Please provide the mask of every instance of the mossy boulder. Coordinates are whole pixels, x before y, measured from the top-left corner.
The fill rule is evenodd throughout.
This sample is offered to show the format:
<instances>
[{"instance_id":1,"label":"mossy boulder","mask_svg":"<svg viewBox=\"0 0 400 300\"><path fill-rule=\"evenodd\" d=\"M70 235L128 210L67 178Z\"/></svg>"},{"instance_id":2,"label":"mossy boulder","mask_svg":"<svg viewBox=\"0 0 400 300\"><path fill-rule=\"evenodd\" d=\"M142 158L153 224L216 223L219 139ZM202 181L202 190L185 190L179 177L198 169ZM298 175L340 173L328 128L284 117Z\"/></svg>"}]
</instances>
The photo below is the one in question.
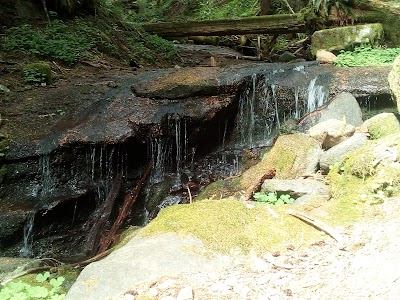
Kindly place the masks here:
<instances>
[{"instance_id":1,"label":"mossy boulder","mask_svg":"<svg viewBox=\"0 0 400 300\"><path fill-rule=\"evenodd\" d=\"M215 182L207 187L195 200L201 200L210 198L215 199L227 198L227 197L240 194L256 182L266 173L272 169L276 169L276 178L281 179L294 179L306 174L312 173L316 170L321 152L321 147L318 141L305 134L299 133L284 135L279 137L270 151L264 156L260 162L244 171L242 175L232 180L222 180Z\"/></svg>"},{"instance_id":2,"label":"mossy boulder","mask_svg":"<svg viewBox=\"0 0 400 300\"><path fill-rule=\"evenodd\" d=\"M397 107L400 112L400 56L398 56L394 62L393 65L392 69L389 74L388 79L391 92L395 102L397 103Z\"/></svg>"},{"instance_id":3,"label":"mossy boulder","mask_svg":"<svg viewBox=\"0 0 400 300\"><path fill-rule=\"evenodd\" d=\"M37 63L26 64L23 68L22 71L24 79L29 83L36 85L44 85L49 83L51 79L51 68L48 64L39 62Z\"/></svg>"},{"instance_id":4,"label":"mossy boulder","mask_svg":"<svg viewBox=\"0 0 400 300\"><path fill-rule=\"evenodd\" d=\"M291 243L299 246L303 237L309 241L320 237L317 231L312 229L304 223L286 214L287 206L277 206L273 209L281 218L272 218L270 213L265 206L250 208L242 202L232 199L224 199L219 201L209 200L199 201L192 204L177 205L168 207L162 210L158 216L139 232L139 237L146 237L171 232L181 235L192 235L202 240L207 248L222 253L230 253L231 249L238 249L247 254L251 249L260 252L283 247L285 243Z\"/></svg>"},{"instance_id":5,"label":"mossy boulder","mask_svg":"<svg viewBox=\"0 0 400 300\"><path fill-rule=\"evenodd\" d=\"M396 133L400 133L400 125L399 121L398 116L392 113L381 113L365 121L362 127L367 128L371 139L377 139Z\"/></svg>"},{"instance_id":6,"label":"mossy boulder","mask_svg":"<svg viewBox=\"0 0 400 300\"><path fill-rule=\"evenodd\" d=\"M370 141L358 150L343 158L341 162L335 165L329 174L331 185L331 196L349 204L359 205L360 214L364 208L360 204L366 202L369 204L379 204L385 201L392 196L398 196L400 192L399 186L400 182L400 159L397 154L400 150L400 133L396 133L377 140Z\"/></svg>"},{"instance_id":7,"label":"mossy boulder","mask_svg":"<svg viewBox=\"0 0 400 300\"><path fill-rule=\"evenodd\" d=\"M368 24L333 28L316 31L312 36L311 50L313 55L316 55L318 50L322 49L333 52L343 50L350 50L357 46L361 46L370 45L374 46L379 45L384 35L382 24L378 23Z\"/></svg>"}]
</instances>

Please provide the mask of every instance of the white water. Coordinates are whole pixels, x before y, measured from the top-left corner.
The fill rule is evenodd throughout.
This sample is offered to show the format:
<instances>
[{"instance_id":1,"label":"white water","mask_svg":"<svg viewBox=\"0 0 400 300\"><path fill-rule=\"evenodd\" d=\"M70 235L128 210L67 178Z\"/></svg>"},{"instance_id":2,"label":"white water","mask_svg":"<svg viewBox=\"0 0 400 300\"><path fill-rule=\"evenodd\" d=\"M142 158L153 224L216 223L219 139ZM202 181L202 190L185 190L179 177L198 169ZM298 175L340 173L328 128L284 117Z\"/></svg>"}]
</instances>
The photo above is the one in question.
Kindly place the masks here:
<instances>
[{"instance_id":1,"label":"white water","mask_svg":"<svg viewBox=\"0 0 400 300\"><path fill-rule=\"evenodd\" d=\"M19 251L20 255L20 257L30 257L32 253L32 249L33 239L32 233L34 224L35 217L35 213L32 213L27 220L24 226L23 232L23 236L22 245Z\"/></svg>"},{"instance_id":2,"label":"white water","mask_svg":"<svg viewBox=\"0 0 400 300\"><path fill-rule=\"evenodd\" d=\"M315 77L315 78L311 80L308 86L307 91L307 112L311 112L323 105L326 101L327 100L327 96L326 87L322 85L317 84L317 78L319 77Z\"/></svg>"}]
</instances>

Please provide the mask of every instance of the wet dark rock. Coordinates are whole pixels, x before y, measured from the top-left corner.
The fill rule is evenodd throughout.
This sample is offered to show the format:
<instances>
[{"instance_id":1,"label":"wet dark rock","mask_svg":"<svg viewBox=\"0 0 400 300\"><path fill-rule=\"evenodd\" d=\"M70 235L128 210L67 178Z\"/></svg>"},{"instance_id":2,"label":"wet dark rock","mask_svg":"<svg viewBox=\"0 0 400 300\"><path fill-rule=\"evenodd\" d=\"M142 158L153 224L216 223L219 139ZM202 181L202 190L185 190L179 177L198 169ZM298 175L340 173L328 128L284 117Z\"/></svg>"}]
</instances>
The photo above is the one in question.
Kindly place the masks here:
<instances>
[{"instance_id":1,"label":"wet dark rock","mask_svg":"<svg viewBox=\"0 0 400 300\"><path fill-rule=\"evenodd\" d=\"M320 66L315 61L287 64L247 63L224 67L206 67L157 70L134 75L110 76L104 79L78 79L66 84L60 82L53 88L39 88L31 91L29 98L14 92L8 93L1 101L5 121L1 129L9 138L9 149L5 161L7 172L0 187L0 204L5 217L0 224L0 245L15 249L22 241L23 229L30 212L40 213L41 218L35 222L34 236L42 239L36 243L38 249L45 249L47 243L62 247L66 254L68 245L62 242L67 232L73 232L75 236L83 235L87 231L99 205L105 197L115 176L120 173L124 174L122 193L128 193L140 178L146 166L150 163L149 144L156 138L169 140L171 149L169 156L175 158L179 152L175 143L185 144L185 162L194 174L196 180L188 180L194 193L206 184L240 172L240 154L222 154L223 159L219 156L209 156L203 161L197 160L219 146L235 148L238 143L243 147L249 143L240 139L240 133L234 133L241 96L249 100L252 96L247 88L255 87L254 96L262 96L266 86L270 97L274 94L278 100L279 113L275 113L275 106L271 104L265 109L265 102L259 101L253 109L262 114L254 118L254 128L260 138L273 129L265 126L267 120L276 127L276 116L282 119L293 116L296 91L306 102L308 84L313 80L325 86L328 99L344 90L360 95L388 93L387 83L379 80L387 70L381 68L378 72L368 69L346 71L330 66ZM185 191L185 186L171 187L170 203L176 201ZM134 209L133 215L143 215L145 204L139 200ZM176 172L179 167L174 159L169 159L170 171ZM227 158L235 162L235 170L228 170ZM70 219L74 220L72 227L64 226ZM245 127L242 132L244 137L251 128ZM79 245L74 244L73 250L78 251ZM303 101L300 113L304 113ZM53 241L47 238L54 234ZM61 104L54 99L62 99ZM66 219L58 218L65 214ZM61 223L53 224L59 219Z\"/></svg>"}]
</instances>

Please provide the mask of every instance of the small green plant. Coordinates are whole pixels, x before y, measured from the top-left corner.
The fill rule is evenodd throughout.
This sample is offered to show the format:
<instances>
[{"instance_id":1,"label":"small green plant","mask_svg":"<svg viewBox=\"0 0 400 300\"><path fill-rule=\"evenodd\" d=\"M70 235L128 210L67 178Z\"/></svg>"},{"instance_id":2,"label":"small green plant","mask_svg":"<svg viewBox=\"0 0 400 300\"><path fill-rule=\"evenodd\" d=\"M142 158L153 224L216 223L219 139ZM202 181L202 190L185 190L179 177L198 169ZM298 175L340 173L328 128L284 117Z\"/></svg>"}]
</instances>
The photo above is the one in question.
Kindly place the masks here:
<instances>
[{"instance_id":1,"label":"small green plant","mask_svg":"<svg viewBox=\"0 0 400 300\"><path fill-rule=\"evenodd\" d=\"M283 194L278 197L276 192L270 192L266 194L264 193L256 192L253 197L257 202L259 204L268 204L272 205L289 204L293 204L295 200L291 196L287 194Z\"/></svg>"},{"instance_id":2,"label":"small green plant","mask_svg":"<svg viewBox=\"0 0 400 300\"><path fill-rule=\"evenodd\" d=\"M361 194L359 195L359 199L354 201L357 203L358 201L370 204L370 205L379 204L383 203L384 202L390 197L393 195L393 184L391 180L382 179L377 182L373 183L369 186L369 193L365 194Z\"/></svg>"},{"instance_id":3,"label":"small green plant","mask_svg":"<svg viewBox=\"0 0 400 300\"><path fill-rule=\"evenodd\" d=\"M51 76L51 69L49 65L45 63L31 63L33 64L28 64L23 67L22 71L24 79L28 82L33 84L34 85L45 85L50 82Z\"/></svg>"},{"instance_id":4,"label":"small green plant","mask_svg":"<svg viewBox=\"0 0 400 300\"><path fill-rule=\"evenodd\" d=\"M384 66L393 63L396 57L400 55L400 48L383 48L361 47L357 47L352 51L341 51L337 57L335 64L337 66L346 66L350 67L361 66Z\"/></svg>"},{"instance_id":5,"label":"small green plant","mask_svg":"<svg viewBox=\"0 0 400 300\"><path fill-rule=\"evenodd\" d=\"M0 291L0 299L5 300L29 300L33 299L56 300L61 300L65 298L65 294L60 291L65 278L61 276L56 278L50 278L50 272L45 272L36 276L34 284L30 284L22 281L13 281L9 283L4 287Z\"/></svg>"}]
</instances>

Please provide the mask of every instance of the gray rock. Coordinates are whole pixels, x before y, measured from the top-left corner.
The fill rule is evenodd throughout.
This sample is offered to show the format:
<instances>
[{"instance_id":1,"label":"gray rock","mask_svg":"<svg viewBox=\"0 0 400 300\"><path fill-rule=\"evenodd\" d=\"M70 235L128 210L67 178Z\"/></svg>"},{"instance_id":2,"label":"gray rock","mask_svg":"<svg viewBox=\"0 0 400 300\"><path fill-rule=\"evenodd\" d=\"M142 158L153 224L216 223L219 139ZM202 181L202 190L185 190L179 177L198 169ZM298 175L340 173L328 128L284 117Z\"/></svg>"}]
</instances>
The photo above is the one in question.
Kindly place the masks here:
<instances>
[{"instance_id":1,"label":"gray rock","mask_svg":"<svg viewBox=\"0 0 400 300\"><path fill-rule=\"evenodd\" d=\"M355 131L355 126L348 124L344 121L339 120L335 119L331 119L326 121L319 123L315 125L308 130L309 135L315 138L320 141L323 149L328 149L340 143L348 138L353 135Z\"/></svg>"},{"instance_id":2,"label":"gray rock","mask_svg":"<svg viewBox=\"0 0 400 300\"><path fill-rule=\"evenodd\" d=\"M393 96L394 100L397 104L398 109L400 112L400 56L398 56L394 62L393 66L389 74L388 79L391 92Z\"/></svg>"},{"instance_id":3,"label":"gray rock","mask_svg":"<svg viewBox=\"0 0 400 300\"><path fill-rule=\"evenodd\" d=\"M288 51L285 51L278 59L279 62L290 62L297 59L297 57L292 53Z\"/></svg>"},{"instance_id":4,"label":"gray rock","mask_svg":"<svg viewBox=\"0 0 400 300\"><path fill-rule=\"evenodd\" d=\"M329 167L334 164L338 162L347 154L355 151L362 147L368 140L367 134L363 133L355 133L352 137L322 153L320 160L320 168L323 172L327 173L329 171Z\"/></svg>"},{"instance_id":5,"label":"gray rock","mask_svg":"<svg viewBox=\"0 0 400 300\"><path fill-rule=\"evenodd\" d=\"M363 122L361 109L357 101L354 96L347 92L343 92L334 99L325 107L319 109L310 113L300 120L298 127L298 131L305 132L313 126L318 123L326 121L332 119L342 120L351 125L356 126L360 126Z\"/></svg>"},{"instance_id":6,"label":"gray rock","mask_svg":"<svg viewBox=\"0 0 400 300\"><path fill-rule=\"evenodd\" d=\"M77 280L73 285L66 296L65 300L102 300L125 292L131 289L133 284L140 281L152 280L165 275L174 275L187 272L218 272L219 268L223 269L231 264L231 260L224 256L220 256L211 258L198 254L204 249L201 241L197 239L189 237L179 237L174 234L165 234L157 237L147 238L135 237L131 240L123 247L113 252L107 257L100 261L91 264L84 268ZM190 252L182 249L196 249L196 253ZM155 249L163 249L163 251L155 251Z\"/></svg>"},{"instance_id":7,"label":"gray rock","mask_svg":"<svg viewBox=\"0 0 400 300\"><path fill-rule=\"evenodd\" d=\"M270 192L275 192L280 193L287 194L296 199L305 195L317 194L328 195L329 188L327 185L320 181L312 179L295 179L287 180L271 179L264 182L261 188L261 192L265 193Z\"/></svg>"},{"instance_id":8,"label":"gray rock","mask_svg":"<svg viewBox=\"0 0 400 300\"><path fill-rule=\"evenodd\" d=\"M367 24L326 29L314 32L311 39L311 52L315 55L320 48L329 51L350 50L356 46L365 45L378 45L384 35L382 24L376 23L374 24Z\"/></svg>"}]
</instances>

